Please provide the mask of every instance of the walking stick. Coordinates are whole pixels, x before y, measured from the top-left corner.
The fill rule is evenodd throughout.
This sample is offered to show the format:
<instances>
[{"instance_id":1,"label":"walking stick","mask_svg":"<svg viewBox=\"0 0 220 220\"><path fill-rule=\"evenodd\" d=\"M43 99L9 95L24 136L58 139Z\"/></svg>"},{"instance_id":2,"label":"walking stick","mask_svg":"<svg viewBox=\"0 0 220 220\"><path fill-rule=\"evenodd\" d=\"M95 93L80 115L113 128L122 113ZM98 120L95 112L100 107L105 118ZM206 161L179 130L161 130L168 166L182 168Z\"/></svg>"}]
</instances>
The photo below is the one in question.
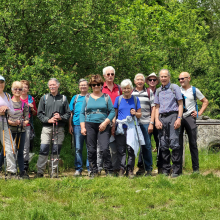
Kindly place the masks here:
<instances>
[{"instance_id":1,"label":"walking stick","mask_svg":"<svg viewBox=\"0 0 220 220\"><path fill-rule=\"evenodd\" d=\"M139 138L137 126L135 118L137 118L133 115L132 117L134 121L136 131L138 139L138 142L141 149L141 154L144 168L145 172L146 171L145 166L143 155L142 145L140 143L140 139Z\"/></svg>"},{"instance_id":2,"label":"walking stick","mask_svg":"<svg viewBox=\"0 0 220 220\"><path fill-rule=\"evenodd\" d=\"M22 119L20 120L21 126L20 130L21 132L19 136L19 139L17 148L19 151L20 143L21 135L23 127L23 123L25 121Z\"/></svg>"},{"instance_id":3,"label":"walking stick","mask_svg":"<svg viewBox=\"0 0 220 220\"><path fill-rule=\"evenodd\" d=\"M57 144L57 162L58 160L57 169L57 179L59 174L59 172L58 174L59 168L58 169L59 165L59 160L58 147L58 121L56 121L56 138L57 142L56 140Z\"/></svg>"},{"instance_id":4,"label":"walking stick","mask_svg":"<svg viewBox=\"0 0 220 220\"><path fill-rule=\"evenodd\" d=\"M54 122L53 125L52 138L51 156L50 160L51 158L51 178L53 178L53 168L54 158L53 154L54 140Z\"/></svg>"}]
</instances>

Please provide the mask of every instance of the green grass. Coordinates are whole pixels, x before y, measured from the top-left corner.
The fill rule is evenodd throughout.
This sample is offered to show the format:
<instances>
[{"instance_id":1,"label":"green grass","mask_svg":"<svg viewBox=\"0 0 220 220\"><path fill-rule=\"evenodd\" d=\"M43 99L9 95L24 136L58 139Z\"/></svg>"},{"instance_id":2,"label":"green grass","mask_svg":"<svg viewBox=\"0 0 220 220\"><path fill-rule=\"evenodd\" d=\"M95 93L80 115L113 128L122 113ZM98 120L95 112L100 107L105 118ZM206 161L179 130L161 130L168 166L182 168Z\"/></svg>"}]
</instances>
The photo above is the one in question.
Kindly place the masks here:
<instances>
[{"instance_id":1,"label":"green grass","mask_svg":"<svg viewBox=\"0 0 220 220\"><path fill-rule=\"evenodd\" d=\"M132 179L111 177L90 179L82 178L63 178L60 180L49 179L19 180L0 180L0 219L191 219L219 219L220 198L219 194L220 188L220 183L219 178L211 174L205 176L197 174L185 175L175 179L168 178L161 175L153 177L141 177Z\"/></svg>"}]
</instances>

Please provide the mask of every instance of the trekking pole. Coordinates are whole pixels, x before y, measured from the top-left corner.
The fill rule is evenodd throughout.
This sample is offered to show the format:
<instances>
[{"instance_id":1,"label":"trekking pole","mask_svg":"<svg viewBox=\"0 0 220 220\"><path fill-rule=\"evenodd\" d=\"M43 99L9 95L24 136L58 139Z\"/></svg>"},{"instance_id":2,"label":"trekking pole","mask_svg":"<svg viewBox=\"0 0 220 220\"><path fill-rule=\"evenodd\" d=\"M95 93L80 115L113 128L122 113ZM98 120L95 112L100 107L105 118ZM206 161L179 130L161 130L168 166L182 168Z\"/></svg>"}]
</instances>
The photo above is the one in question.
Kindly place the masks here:
<instances>
[{"instance_id":1,"label":"trekking pole","mask_svg":"<svg viewBox=\"0 0 220 220\"><path fill-rule=\"evenodd\" d=\"M23 127L23 124L24 120L22 119L20 120L21 126L20 130L21 132L19 136L19 140L17 148L19 151L20 143L21 135Z\"/></svg>"},{"instance_id":2,"label":"trekking pole","mask_svg":"<svg viewBox=\"0 0 220 220\"><path fill-rule=\"evenodd\" d=\"M51 156L50 160L51 158L51 177L53 177L53 168L54 158L53 154L54 142L54 122L53 125L52 138Z\"/></svg>"},{"instance_id":3,"label":"trekking pole","mask_svg":"<svg viewBox=\"0 0 220 220\"><path fill-rule=\"evenodd\" d=\"M5 181L6 179L6 165L7 167L6 162L6 158L5 147L5 143L4 128L4 118L2 114L2 125L3 139L3 147L4 161L5 175Z\"/></svg>"},{"instance_id":4,"label":"trekking pole","mask_svg":"<svg viewBox=\"0 0 220 220\"><path fill-rule=\"evenodd\" d=\"M58 122L56 119L56 135L57 149L57 162L58 160L57 169L57 179L58 177L59 173L58 175L59 167L58 169L59 165L59 160L58 147Z\"/></svg>"},{"instance_id":5,"label":"trekking pole","mask_svg":"<svg viewBox=\"0 0 220 220\"><path fill-rule=\"evenodd\" d=\"M136 131L138 139L138 142L141 149L141 154L144 168L145 172L146 171L145 166L143 155L142 144L141 146L140 141L138 133L137 125L136 120L136 116L134 115L132 115L132 117L134 121Z\"/></svg>"}]
</instances>

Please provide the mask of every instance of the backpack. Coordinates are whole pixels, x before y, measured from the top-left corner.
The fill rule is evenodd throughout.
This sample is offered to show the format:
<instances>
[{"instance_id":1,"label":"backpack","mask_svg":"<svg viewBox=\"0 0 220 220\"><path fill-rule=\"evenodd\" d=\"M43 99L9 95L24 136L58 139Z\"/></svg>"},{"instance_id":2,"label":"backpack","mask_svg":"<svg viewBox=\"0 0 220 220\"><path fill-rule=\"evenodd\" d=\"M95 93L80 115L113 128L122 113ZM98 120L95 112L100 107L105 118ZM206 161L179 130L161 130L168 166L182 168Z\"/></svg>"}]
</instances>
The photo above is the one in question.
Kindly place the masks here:
<instances>
[{"instance_id":1,"label":"backpack","mask_svg":"<svg viewBox=\"0 0 220 220\"><path fill-rule=\"evenodd\" d=\"M75 111L75 106L79 96L79 94L77 94L74 100L72 113L76 112Z\"/></svg>"},{"instance_id":2,"label":"backpack","mask_svg":"<svg viewBox=\"0 0 220 220\"><path fill-rule=\"evenodd\" d=\"M86 102L85 111L85 115L94 114L106 114L99 111L92 112L90 113L86 113L86 109L87 105L90 95L90 93L86 94L85 98ZM105 100L106 101L107 109L108 111L108 101L110 96L108 94L104 93L103 92Z\"/></svg>"}]
</instances>

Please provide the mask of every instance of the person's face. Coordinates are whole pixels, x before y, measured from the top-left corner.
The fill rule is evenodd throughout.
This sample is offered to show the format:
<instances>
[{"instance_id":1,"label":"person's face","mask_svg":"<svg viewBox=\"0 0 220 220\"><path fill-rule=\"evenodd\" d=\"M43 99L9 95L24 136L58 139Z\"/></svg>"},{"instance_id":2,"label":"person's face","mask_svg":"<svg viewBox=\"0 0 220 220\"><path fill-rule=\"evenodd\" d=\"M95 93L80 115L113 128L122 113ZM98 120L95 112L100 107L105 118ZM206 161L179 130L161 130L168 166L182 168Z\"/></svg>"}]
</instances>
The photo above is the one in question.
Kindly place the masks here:
<instances>
[{"instance_id":1,"label":"person's face","mask_svg":"<svg viewBox=\"0 0 220 220\"><path fill-rule=\"evenodd\" d=\"M157 78L153 76L154 77L149 77L147 81L148 85L150 85L152 87L157 87L155 86L159 83L158 82Z\"/></svg>"},{"instance_id":2,"label":"person's face","mask_svg":"<svg viewBox=\"0 0 220 220\"><path fill-rule=\"evenodd\" d=\"M12 90L13 95L17 97L20 97L22 93L22 88L21 88L17 86L15 86Z\"/></svg>"},{"instance_id":3,"label":"person's face","mask_svg":"<svg viewBox=\"0 0 220 220\"><path fill-rule=\"evenodd\" d=\"M93 92L97 92L101 91L102 84L101 83L93 82L91 85Z\"/></svg>"},{"instance_id":4,"label":"person's face","mask_svg":"<svg viewBox=\"0 0 220 220\"><path fill-rule=\"evenodd\" d=\"M135 84L137 88L143 89L145 81L144 83L144 80L142 76L137 76L135 80L134 81Z\"/></svg>"},{"instance_id":5,"label":"person's face","mask_svg":"<svg viewBox=\"0 0 220 220\"><path fill-rule=\"evenodd\" d=\"M1 80L0 81L0 92L3 92L5 85L5 81Z\"/></svg>"},{"instance_id":6,"label":"person's face","mask_svg":"<svg viewBox=\"0 0 220 220\"><path fill-rule=\"evenodd\" d=\"M132 86L128 85L127 86L122 88L122 91L125 96L129 96L131 93L132 88L130 87Z\"/></svg>"},{"instance_id":7,"label":"person's face","mask_svg":"<svg viewBox=\"0 0 220 220\"><path fill-rule=\"evenodd\" d=\"M50 92L53 94L57 93L58 91L59 85L55 82L57 81L51 80L50 80L48 84Z\"/></svg>"},{"instance_id":8,"label":"person's face","mask_svg":"<svg viewBox=\"0 0 220 220\"><path fill-rule=\"evenodd\" d=\"M84 81L80 83L79 86L79 90L82 92L87 92L89 87L88 86L87 82L85 81Z\"/></svg>"},{"instance_id":9,"label":"person's face","mask_svg":"<svg viewBox=\"0 0 220 220\"><path fill-rule=\"evenodd\" d=\"M184 73L183 73L179 75L179 79L178 79L180 83L181 86L183 87L187 87L189 84L191 79L190 76Z\"/></svg>"},{"instance_id":10,"label":"person's face","mask_svg":"<svg viewBox=\"0 0 220 220\"><path fill-rule=\"evenodd\" d=\"M23 85L22 95L27 95L27 94L29 91L28 85L24 84Z\"/></svg>"},{"instance_id":11,"label":"person's face","mask_svg":"<svg viewBox=\"0 0 220 220\"><path fill-rule=\"evenodd\" d=\"M160 80L163 86L167 85L168 84L170 80L170 76L168 76L168 74L167 70L162 70L160 73Z\"/></svg>"},{"instance_id":12,"label":"person's face","mask_svg":"<svg viewBox=\"0 0 220 220\"><path fill-rule=\"evenodd\" d=\"M104 77L106 82L113 82L114 80L115 75L113 70L109 69L107 69L105 74Z\"/></svg>"}]
</instances>

